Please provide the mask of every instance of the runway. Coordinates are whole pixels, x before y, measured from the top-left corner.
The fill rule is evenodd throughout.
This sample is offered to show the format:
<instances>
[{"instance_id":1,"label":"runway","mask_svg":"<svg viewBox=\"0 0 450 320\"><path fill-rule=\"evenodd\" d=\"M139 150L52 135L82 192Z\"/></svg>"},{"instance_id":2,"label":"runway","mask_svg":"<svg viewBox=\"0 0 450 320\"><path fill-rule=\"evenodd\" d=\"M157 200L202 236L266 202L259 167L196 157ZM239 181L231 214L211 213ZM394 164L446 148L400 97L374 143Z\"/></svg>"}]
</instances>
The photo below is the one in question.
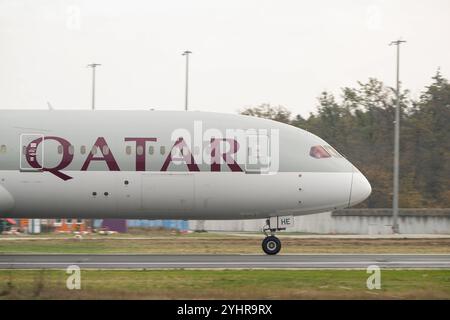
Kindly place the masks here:
<instances>
[{"instance_id":1,"label":"runway","mask_svg":"<svg viewBox=\"0 0 450 320\"><path fill-rule=\"evenodd\" d=\"M272 256L262 255L97 255L75 254L49 254L45 255L37 254L24 255L20 254L0 254L0 269L61 269L71 265L76 265L83 269L170 269L191 268L196 269L200 268L215 269L282 269L286 268L305 269L321 269L326 268L337 269L366 268L370 265L376 265L382 268L450 268L450 255L384 254L305 254Z\"/></svg>"}]
</instances>

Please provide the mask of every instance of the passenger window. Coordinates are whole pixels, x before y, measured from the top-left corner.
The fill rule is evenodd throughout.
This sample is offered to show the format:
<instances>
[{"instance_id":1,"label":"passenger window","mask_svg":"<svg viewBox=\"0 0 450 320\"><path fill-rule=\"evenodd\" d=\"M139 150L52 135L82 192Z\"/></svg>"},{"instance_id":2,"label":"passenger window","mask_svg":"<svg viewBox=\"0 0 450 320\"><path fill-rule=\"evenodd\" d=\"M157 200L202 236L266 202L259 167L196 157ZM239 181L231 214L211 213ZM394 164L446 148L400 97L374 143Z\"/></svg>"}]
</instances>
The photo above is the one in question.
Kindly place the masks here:
<instances>
[{"instance_id":1,"label":"passenger window","mask_svg":"<svg viewBox=\"0 0 450 320\"><path fill-rule=\"evenodd\" d=\"M57 150L58 154L62 154L63 152L63 146L61 145L60 144L57 148Z\"/></svg>"},{"instance_id":2,"label":"passenger window","mask_svg":"<svg viewBox=\"0 0 450 320\"><path fill-rule=\"evenodd\" d=\"M74 146L72 145L70 145L68 149L69 156L70 155L74 155Z\"/></svg>"},{"instance_id":3,"label":"passenger window","mask_svg":"<svg viewBox=\"0 0 450 320\"><path fill-rule=\"evenodd\" d=\"M102 151L103 155L108 155L110 151L108 146L104 145L102 148Z\"/></svg>"},{"instance_id":4,"label":"passenger window","mask_svg":"<svg viewBox=\"0 0 450 320\"><path fill-rule=\"evenodd\" d=\"M155 147L151 146L149 148L149 154L152 155L154 154L154 148Z\"/></svg>"},{"instance_id":5,"label":"passenger window","mask_svg":"<svg viewBox=\"0 0 450 320\"><path fill-rule=\"evenodd\" d=\"M6 145L1 145L0 148L0 153L2 154L6 153L7 150Z\"/></svg>"},{"instance_id":6,"label":"passenger window","mask_svg":"<svg viewBox=\"0 0 450 320\"><path fill-rule=\"evenodd\" d=\"M91 154L94 155L98 154L97 153L97 147L95 146L93 146L91 150Z\"/></svg>"},{"instance_id":7,"label":"passenger window","mask_svg":"<svg viewBox=\"0 0 450 320\"><path fill-rule=\"evenodd\" d=\"M131 155L132 151L132 150L131 146L126 146L126 150L125 150L127 155Z\"/></svg>"},{"instance_id":8,"label":"passenger window","mask_svg":"<svg viewBox=\"0 0 450 320\"><path fill-rule=\"evenodd\" d=\"M144 151L144 150L143 146L137 146L136 151L137 155L139 155L139 156L143 155Z\"/></svg>"},{"instance_id":9,"label":"passenger window","mask_svg":"<svg viewBox=\"0 0 450 320\"><path fill-rule=\"evenodd\" d=\"M80 152L83 156L86 152L86 145L85 147L84 145L80 147Z\"/></svg>"},{"instance_id":10,"label":"passenger window","mask_svg":"<svg viewBox=\"0 0 450 320\"><path fill-rule=\"evenodd\" d=\"M160 149L160 154L163 155L165 154L165 146L161 146Z\"/></svg>"}]
</instances>

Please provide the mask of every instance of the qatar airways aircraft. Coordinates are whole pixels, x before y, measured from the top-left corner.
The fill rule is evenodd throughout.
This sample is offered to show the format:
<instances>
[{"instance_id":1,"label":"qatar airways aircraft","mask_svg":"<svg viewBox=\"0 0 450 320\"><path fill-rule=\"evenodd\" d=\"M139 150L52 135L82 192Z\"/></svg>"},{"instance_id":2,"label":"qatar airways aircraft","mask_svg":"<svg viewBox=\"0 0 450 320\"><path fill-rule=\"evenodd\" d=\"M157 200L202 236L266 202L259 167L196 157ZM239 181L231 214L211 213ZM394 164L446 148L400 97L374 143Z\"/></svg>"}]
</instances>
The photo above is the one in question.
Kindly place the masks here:
<instances>
[{"instance_id":1,"label":"qatar airways aircraft","mask_svg":"<svg viewBox=\"0 0 450 320\"><path fill-rule=\"evenodd\" d=\"M366 199L371 194L371 186L362 173L322 139L304 130L282 123L248 116L190 111L62 111L0 110L0 217L31 218L87 218L160 219L253 219L266 218L267 224L263 229L266 236L262 245L265 254L277 254L282 245L274 233L292 223L293 216L317 213L352 206Z\"/></svg>"}]
</instances>

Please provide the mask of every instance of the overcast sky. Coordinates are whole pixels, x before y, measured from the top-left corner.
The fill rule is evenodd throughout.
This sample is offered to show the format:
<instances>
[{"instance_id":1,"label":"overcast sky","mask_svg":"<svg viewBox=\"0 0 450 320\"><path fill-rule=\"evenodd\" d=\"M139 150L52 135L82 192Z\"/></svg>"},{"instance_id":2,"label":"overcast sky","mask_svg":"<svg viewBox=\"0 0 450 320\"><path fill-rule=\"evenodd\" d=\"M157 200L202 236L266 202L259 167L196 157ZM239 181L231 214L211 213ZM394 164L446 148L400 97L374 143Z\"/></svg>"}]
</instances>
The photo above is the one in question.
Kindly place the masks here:
<instances>
[{"instance_id":1,"label":"overcast sky","mask_svg":"<svg viewBox=\"0 0 450 320\"><path fill-rule=\"evenodd\" d=\"M402 79L404 86L412 90L412 96L416 98L439 66L445 77L450 76L450 0L415 1L407 0L302 1L294 0L214 0L114 1L0 0L0 108L22 108L45 109L48 101L57 109L86 109L90 107L91 73L86 64L94 62L103 64L97 71L97 105L99 109L127 108L134 109L154 108L163 110L184 109L185 61L181 54L184 50L191 49L190 105L192 110L234 112L243 107L267 103L284 105L295 113L306 115L315 109L317 96L324 90L338 92L340 87L356 85L356 81L376 77L389 85L395 84L395 49L388 46L389 42L400 37L408 41L402 48Z\"/></svg>"}]
</instances>

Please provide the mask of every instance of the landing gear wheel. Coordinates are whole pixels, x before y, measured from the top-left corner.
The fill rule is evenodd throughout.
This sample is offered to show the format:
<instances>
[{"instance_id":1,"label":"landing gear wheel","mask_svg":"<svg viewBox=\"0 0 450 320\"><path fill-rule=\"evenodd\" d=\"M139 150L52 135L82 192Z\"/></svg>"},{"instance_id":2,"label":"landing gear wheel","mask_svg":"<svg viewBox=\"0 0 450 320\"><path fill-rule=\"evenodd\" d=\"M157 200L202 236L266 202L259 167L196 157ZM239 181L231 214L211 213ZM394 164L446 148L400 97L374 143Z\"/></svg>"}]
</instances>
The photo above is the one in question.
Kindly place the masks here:
<instances>
[{"instance_id":1,"label":"landing gear wheel","mask_svg":"<svg viewBox=\"0 0 450 320\"><path fill-rule=\"evenodd\" d=\"M265 253L269 255L274 255L278 253L281 249L281 242L277 237L273 236L268 236L263 240L262 244L262 248Z\"/></svg>"}]
</instances>

